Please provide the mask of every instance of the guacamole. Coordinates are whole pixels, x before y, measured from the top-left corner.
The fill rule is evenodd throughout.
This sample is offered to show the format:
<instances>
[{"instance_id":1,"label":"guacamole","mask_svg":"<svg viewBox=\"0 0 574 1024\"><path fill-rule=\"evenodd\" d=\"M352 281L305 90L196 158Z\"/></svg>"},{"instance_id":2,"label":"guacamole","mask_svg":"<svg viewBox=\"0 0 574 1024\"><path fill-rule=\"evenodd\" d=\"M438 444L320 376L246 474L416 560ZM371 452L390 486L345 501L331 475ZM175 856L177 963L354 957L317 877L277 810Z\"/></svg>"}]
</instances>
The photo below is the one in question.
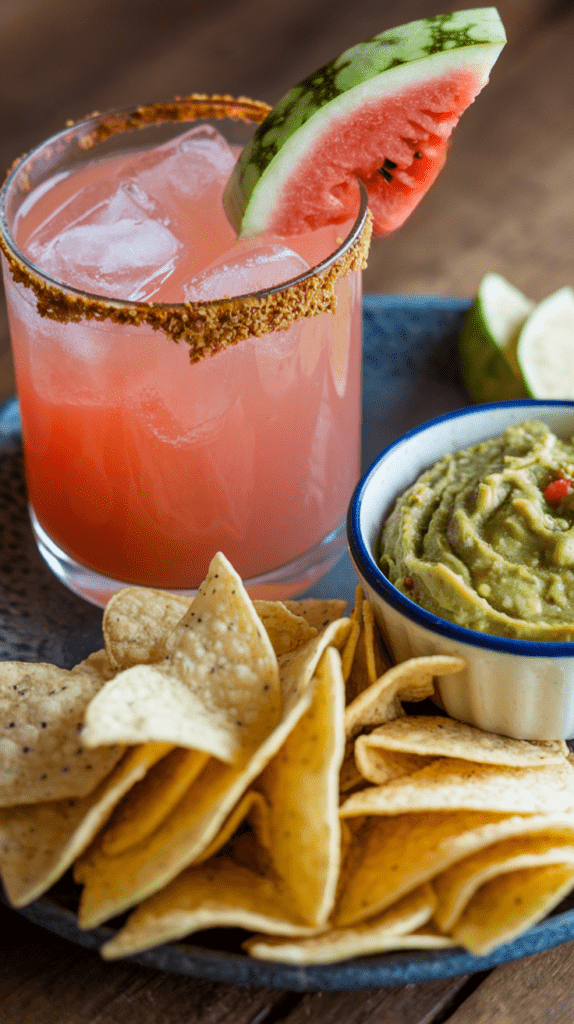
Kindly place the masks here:
<instances>
[{"instance_id":1,"label":"guacamole","mask_svg":"<svg viewBox=\"0 0 574 1024\"><path fill-rule=\"evenodd\" d=\"M527 640L574 641L574 441L560 441L543 422L529 421L507 429L502 435L466 450L445 456L424 474L400 497L381 531L379 566L401 593L427 610L460 625L486 633Z\"/></svg>"}]
</instances>

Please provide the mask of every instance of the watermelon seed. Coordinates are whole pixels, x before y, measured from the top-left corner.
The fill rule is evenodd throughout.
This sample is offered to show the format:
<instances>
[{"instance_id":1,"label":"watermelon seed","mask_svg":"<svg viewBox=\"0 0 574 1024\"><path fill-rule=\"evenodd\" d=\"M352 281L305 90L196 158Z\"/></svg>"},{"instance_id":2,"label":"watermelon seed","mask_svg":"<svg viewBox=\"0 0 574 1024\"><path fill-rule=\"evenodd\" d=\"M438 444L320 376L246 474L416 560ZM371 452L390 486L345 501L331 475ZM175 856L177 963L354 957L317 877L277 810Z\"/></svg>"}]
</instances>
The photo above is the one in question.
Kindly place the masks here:
<instances>
[{"instance_id":1,"label":"watermelon seed","mask_svg":"<svg viewBox=\"0 0 574 1024\"><path fill-rule=\"evenodd\" d=\"M393 181L393 177L387 169L383 166L383 167L379 169L379 172L384 178L389 184Z\"/></svg>"},{"instance_id":2,"label":"watermelon seed","mask_svg":"<svg viewBox=\"0 0 574 1024\"><path fill-rule=\"evenodd\" d=\"M413 155L415 159L422 159L423 155L420 151L416 151Z\"/></svg>"},{"instance_id":3,"label":"watermelon seed","mask_svg":"<svg viewBox=\"0 0 574 1024\"><path fill-rule=\"evenodd\" d=\"M389 170L393 170L397 168L397 164L391 160L387 158L385 158L384 163L384 167Z\"/></svg>"}]
</instances>

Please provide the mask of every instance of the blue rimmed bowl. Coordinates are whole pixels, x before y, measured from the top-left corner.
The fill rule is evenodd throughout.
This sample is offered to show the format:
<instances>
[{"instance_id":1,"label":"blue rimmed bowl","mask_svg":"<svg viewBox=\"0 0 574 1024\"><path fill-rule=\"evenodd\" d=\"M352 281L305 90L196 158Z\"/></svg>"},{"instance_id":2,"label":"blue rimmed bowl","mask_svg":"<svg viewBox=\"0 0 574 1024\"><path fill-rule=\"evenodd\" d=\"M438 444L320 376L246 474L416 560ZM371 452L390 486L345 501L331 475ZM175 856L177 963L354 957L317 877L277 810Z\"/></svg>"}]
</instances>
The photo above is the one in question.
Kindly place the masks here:
<instances>
[{"instance_id":1,"label":"blue rimmed bowl","mask_svg":"<svg viewBox=\"0 0 574 1024\"><path fill-rule=\"evenodd\" d=\"M465 671L436 680L437 699L449 715L487 730L518 738L541 740L574 738L574 641L561 643L507 639L461 627L430 613L401 594L378 567L376 555L381 528L397 498L427 469L445 454L469 447L500 434L505 428L528 419L541 419L562 439L574 435L574 401L521 400L466 408L440 417L411 430L388 447L361 478L351 500L347 526L350 555L359 579L372 603L378 625L395 660L401 661L415 656L444 653L463 655L466 661Z\"/></svg>"}]
</instances>

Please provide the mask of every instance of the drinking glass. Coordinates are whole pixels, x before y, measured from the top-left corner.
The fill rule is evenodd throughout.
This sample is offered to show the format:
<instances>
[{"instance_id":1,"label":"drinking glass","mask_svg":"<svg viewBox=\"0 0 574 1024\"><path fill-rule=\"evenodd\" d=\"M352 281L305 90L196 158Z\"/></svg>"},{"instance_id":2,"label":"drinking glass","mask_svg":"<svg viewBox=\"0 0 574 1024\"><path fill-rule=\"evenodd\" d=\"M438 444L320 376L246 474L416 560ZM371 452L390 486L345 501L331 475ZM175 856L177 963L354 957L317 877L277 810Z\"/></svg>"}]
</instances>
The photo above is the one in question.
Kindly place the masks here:
<instances>
[{"instance_id":1,"label":"drinking glass","mask_svg":"<svg viewBox=\"0 0 574 1024\"><path fill-rule=\"evenodd\" d=\"M216 124L236 147L270 109L264 104L225 97L192 97L172 103L94 116L55 135L15 165L0 194L0 241L17 384L32 527L41 555L62 582L91 602L102 605L124 585L141 585L192 594L203 579L213 554L220 549L243 577L252 596L288 598L304 592L329 571L345 549L345 512L359 473L361 405L361 272L370 240L365 194L361 191L356 219L343 228L313 232L299 240L311 269L277 286L230 298L173 303L105 296L70 286L35 263L18 242L18 229L41 200L45 207L55 183L71 180L79 168L97 176L107 157L138 158L196 125ZM210 241L196 226L198 249Z\"/></svg>"}]
</instances>

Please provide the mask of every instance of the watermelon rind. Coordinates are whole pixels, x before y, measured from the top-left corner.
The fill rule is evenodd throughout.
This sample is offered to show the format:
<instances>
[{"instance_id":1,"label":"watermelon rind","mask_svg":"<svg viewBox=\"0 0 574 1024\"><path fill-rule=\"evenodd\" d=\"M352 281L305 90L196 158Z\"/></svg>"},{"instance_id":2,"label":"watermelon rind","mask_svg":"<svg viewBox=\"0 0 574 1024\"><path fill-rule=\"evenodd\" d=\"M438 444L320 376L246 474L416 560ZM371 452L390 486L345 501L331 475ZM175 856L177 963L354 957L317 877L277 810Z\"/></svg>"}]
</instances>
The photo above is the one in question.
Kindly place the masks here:
<instances>
[{"instance_id":1,"label":"watermelon rind","mask_svg":"<svg viewBox=\"0 0 574 1024\"><path fill-rule=\"evenodd\" d=\"M365 104L391 97L404 89L469 70L477 77L476 94L488 80L489 73L506 40L504 28L495 7L455 12L417 21L383 32L366 42L354 46L291 89L279 102L261 124L240 157L225 190L224 205L229 218L242 237L273 228L276 204L300 162L324 132L326 139L334 124L347 122ZM452 126L445 131L449 136Z\"/></svg>"}]
</instances>

